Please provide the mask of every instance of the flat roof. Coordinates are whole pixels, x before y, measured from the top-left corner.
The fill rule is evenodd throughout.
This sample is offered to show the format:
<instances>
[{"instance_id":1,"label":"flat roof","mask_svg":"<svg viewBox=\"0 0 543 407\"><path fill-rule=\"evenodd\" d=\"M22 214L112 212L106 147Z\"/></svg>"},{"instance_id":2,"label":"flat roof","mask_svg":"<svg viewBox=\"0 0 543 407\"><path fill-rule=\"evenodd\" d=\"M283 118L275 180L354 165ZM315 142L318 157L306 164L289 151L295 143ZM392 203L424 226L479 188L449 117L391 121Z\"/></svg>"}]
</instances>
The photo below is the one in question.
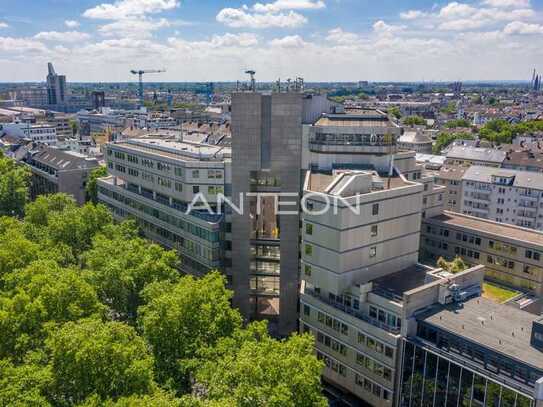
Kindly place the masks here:
<instances>
[{"instance_id":1,"label":"flat roof","mask_svg":"<svg viewBox=\"0 0 543 407\"><path fill-rule=\"evenodd\" d=\"M473 181L488 183L493 183L493 177L515 178L511 186L523 188L531 188L541 190L543 189L543 173L531 171L523 171L489 167L483 166L471 166L465 173L463 179Z\"/></svg>"},{"instance_id":2,"label":"flat roof","mask_svg":"<svg viewBox=\"0 0 543 407\"><path fill-rule=\"evenodd\" d=\"M345 180L349 177L364 173L373 173L374 179L382 182L383 188L372 187L370 191L364 192L359 192L361 195L385 190L389 190L402 187L409 185L399 176L394 176L390 178L386 176L380 176L372 170L336 170L332 173L320 172L310 172L309 178L308 189L310 191L325 193L326 189L338 180L343 172ZM334 187L328 194L333 195L336 188Z\"/></svg>"},{"instance_id":3,"label":"flat roof","mask_svg":"<svg viewBox=\"0 0 543 407\"><path fill-rule=\"evenodd\" d=\"M387 292L397 297L403 297L403 294L407 292L439 279L428 274L432 269L430 267L420 264L416 264L407 268L383 277L381 277L372 281L375 291L375 289Z\"/></svg>"},{"instance_id":4,"label":"flat roof","mask_svg":"<svg viewBox=\"0 0 543 407\"><path fill-rule=\"evenodd\" d=\"M339 117L323 117L318 120L315 124L315 126L330 126L353 127L395 127L392 123L385 118L385 120L375 117L369 117L361 116L358 118L351 115L346 115L343 118Z\"/></svg>"},{"instance_id":5,"label":"flat roof","mask_svg":"<svg viewBox=\"0 0 543 407\"><path fill-rule=\"evenodd\" d=\"M441 329L462 337L531 366L539 370L543 370L543 353L530 345L532 325L539 317L511 306L503 305L482 297L477 297L461 303L455 303L447 305L440 305L417 319L431 324Z\"/></svg>"},{"instance_id":6,"label":"flat roof","mask_svg":"<svg viewBox=\"0 0 543 407\"><path fill-rule=\"evenodd\" d=\"M527 243L543 246L543 233L530 229L508 224L500 223L485 219L448 211L444 211L443 214L423 220L426 222L436 222L455 227L459 227L467 230L471 230L478 234L489 234L496 235L496 239L505 238Z\"/></svg>"},{"instance_id":7,"label":"flat roof","mask_svg":"<svg viewBox=\"0 0 543 407\"><path fill-rule=\"evenodd\" d=\"M447 159L456 159L471 160L497 163L501 164L505 160L506 154L504 151L502 151L490 148L486 148L459 146L453 146L447 154Z\"/></svg>"},{"instance_id":8,"label":"flat roof","mask_svg":"<svg viewBox=\"0 0 543 407\"><path fill-rule=\"evenodd\" d=\"M231 158L231 149L227 147L200 143L184 142L167 139L131 139L126 141L113 144L120 147L124 147L128 149L159 155L170 158L177 159L181 159L197 161L203 160L210 161L222 161Z\"/></svg>"}]
</instances>

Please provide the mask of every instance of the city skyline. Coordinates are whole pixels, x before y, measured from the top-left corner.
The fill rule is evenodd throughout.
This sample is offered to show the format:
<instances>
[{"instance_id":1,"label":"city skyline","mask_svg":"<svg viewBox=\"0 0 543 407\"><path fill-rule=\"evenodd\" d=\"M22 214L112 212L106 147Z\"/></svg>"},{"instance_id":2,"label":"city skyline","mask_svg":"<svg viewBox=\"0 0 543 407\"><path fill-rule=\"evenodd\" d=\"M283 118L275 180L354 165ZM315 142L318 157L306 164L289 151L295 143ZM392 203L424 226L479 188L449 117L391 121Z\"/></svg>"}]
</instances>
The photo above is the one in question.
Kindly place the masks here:
<instances>
[{"instance_id":1,"label":"city skyline","mask_svg":"<svg viewBox=\"0 0 543 407\"><path fill-rule=\"evenodd\" d=\"M126 0L44 1L29 7L20 1L4 0L0 6L0 82L44 81L45 62L53 62L57 70L73 82L126 82L135 80L129 69L167 68L167 72L153 77L152 81L233 81L244 78L243 71L249 68L257 70L257 80L268 81L302 75L307 81L358 81L529 80L533 68L540 70L543 51L537 45L543 36L542 12L543 0L484 0L464 2L413 0L398 3L387 0L378 3L354 0L276 0L264 1Z\"/></svg>"}]
</instances>

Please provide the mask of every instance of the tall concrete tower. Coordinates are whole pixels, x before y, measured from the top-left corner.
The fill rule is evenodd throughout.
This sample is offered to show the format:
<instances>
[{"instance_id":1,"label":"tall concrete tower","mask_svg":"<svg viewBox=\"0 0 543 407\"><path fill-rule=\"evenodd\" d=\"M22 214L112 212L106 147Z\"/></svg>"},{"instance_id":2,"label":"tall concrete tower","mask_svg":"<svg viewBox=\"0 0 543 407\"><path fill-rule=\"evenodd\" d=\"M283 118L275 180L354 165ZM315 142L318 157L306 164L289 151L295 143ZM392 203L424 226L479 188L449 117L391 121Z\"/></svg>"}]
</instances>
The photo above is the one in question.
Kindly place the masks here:
<instances>
[{"instance_id":1,"label":"tall concrete tower","mask_svg":"<svg viewBox=\"0 0 543 407\"><path fill-rule=\"evenodd\" d=\"M48 63L48 74L46 78L47 88L47 97L49 105L55 105L62 104L66 102L66 77L63 75L57 75L55 71L52 63Z\"/></svg>"},{"instance_id":2,"label":"tall concrete tower","mask_svg":"<svg viewBox=\"0 0 543 407\"><path fill-rule=\"evenodd\" d=\"M234 303L248 320L268 319L272 333L285 335L295 330L297 325L297 294L299 279L299 214L279 214L276 201L277 194L281 194L281 206L283 211L297 211L301 181L302 122L303 108L302 94L298 92L263 94L252 91L234 93L232 97L232 137L233 143L232 172L232 196L236 202L241 193L244 211L242 215L232 213L232 283L234 291ZM256 193L271 194L275 196L249 196Z\"/></svg>"}]
</instances>

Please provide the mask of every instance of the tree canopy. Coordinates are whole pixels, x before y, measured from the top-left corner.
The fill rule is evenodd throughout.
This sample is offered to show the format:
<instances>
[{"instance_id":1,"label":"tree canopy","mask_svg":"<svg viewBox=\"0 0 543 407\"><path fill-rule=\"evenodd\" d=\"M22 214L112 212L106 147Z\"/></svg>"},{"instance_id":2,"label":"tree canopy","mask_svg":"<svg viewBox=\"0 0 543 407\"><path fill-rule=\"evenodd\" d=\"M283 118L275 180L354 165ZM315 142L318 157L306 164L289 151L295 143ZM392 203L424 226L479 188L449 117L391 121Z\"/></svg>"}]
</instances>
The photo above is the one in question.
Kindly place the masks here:
<instances>
[{"instance_id":1,"label":"tree canopy","mask_svg":"<svg viewBox=\"0 0 543 407\"><path fill-rule=\"evenodd\" d=\"M106 177L108 174L106 166L100 166L91 172L87 181L86 188L86 200L96 204L98 201L98 191L97 182L98 178Z\"/></svg>"},{"instance_id":2,"label":"tree canopy","mask_svg":"<svg viewBox=\"0 0 543 407\"><path fill-rule=\"evenodd\" d=\"M0 151L0 216L22 216L29 195L28 190L30 179L30 171L27 166L19 165L13 160L7 157Z\"/></svg>"},{"instance_id":3,"label":"tree canopy","mask_svg":"<svg viewBox=\"0 0 543 407\"><path fill-rule=\"evenodd\" d=\"M201 278L181 276L178 270L178 255L142 238L135 221L116 223L106 207L92 203L80 207L67 195L55 194L39 197L16 212L0 218L0 405L115 407L222 407L262 402L268 406L322 405L320 382L321 364L314 355L312 337L295 335L286 341L276 341L268 336L264 324L243 326L241 315L230 304L232 293L226 288L224 276L215 271ZM233 388L228 392L212 369L215 363ZM10 175L0 171L0 185ZM244 391L253 403L243 400ZM244 371L250 362L251 370Z\"/></svg>"},{"instance_id":4,"label":"tree canopy","mask_svg":"<svg viewBox=\"0 0 543 407\"><path fill-rule=\"evenodd\" d=\"M425 119L419 116L409 116L403 119L403 124L408 126L421 125L426 125L427 123Z\"/></svg>"},{"instance_id":5,"label":"tree canopy","mask_svg":"<svg viewBox=\"0 0 543 407\"><path fill-rule=\"evenodd\" d=\"M463 260L463 259L458 256L456 256L452 261L448 261L446 260L442 257L439 258L437 262L437 266L451 273L455 274L461 272L465 270L469 267Z\"/></svg>"}]
</instances>

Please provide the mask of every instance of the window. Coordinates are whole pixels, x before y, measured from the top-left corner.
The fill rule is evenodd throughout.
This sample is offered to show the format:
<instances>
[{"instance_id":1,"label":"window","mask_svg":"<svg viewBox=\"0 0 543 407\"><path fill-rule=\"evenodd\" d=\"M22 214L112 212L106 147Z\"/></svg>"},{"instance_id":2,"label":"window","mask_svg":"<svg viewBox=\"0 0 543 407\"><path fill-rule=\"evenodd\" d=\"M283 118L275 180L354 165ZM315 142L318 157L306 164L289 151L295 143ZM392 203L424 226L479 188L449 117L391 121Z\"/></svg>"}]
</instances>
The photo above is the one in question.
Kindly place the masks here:
<instances>
[{"instance_id":1,"label":"window","mask_svg":"<svg viewBox=\"0 0 543 407\"><path fill-rule=\"evenodd\" d=\"M313 234L313 225L309 223L306 223L306 234L311 235Z\"/></svg>"},{"instance_id":2,"label":"window","mask_svg":"<svg viewBox=\"0 0 543 407\"><path fill-rule=\"evenodd\" d=\"M374 216L379 214L379 204L377 203L375 204L373 204L372 211L372 215L374 215Z\"/></svg>"},{"instance_id":3,"label":"window","mask_svg":"<svg viewBox=\"0 0 543 407\"><path fill-rule=\"evenodd\" d=\"M370 258L372 258L376 256L376 247L371 247L370 250Z\"/></svg>"},{"instance_id":4,"label":"window","mask_svg":"<svg viewBox=\"0 0 543 407\"><path fill-rule=\"evenodd\" d=\"M198 186L193 186L193 192L194 194L198 194L200 191L200 187Z\"/></svg>"},{"instance_id":5,"label":"window","mask_svg":"<svg viewBox=\"0 0 543 407\"><path fill-rule=\"evenodd\" d=\"M311 256L313 253L313 247L311 245L307 244L305 246L305 254Z\"/></svg>"},{"instance_id":6,"label":"window","mask_svg":"<svg viewBox=\"0 0 543 407\"><path fill-rule=\"evenodd\" d=\"M305 316L310 316L310 307L308 305L304 305L303 310Z\"/></svg>"},{"instance_id":7,"label":"window","mask_svg":"<svg viewBox=\"0 0 543 407\"><path fill-rule=\"evenodd\" d=\"M199 178L199 170L192 170L192 178Z\"/></svg>"},{"instance_id":8,"label":"window","mask_svg":"<svg viewBox=\"0 0 543 407\"><path fill-rule=\"evenodd\" d=\"M378 234L378 225L372 225L371 228L371 237L376 237Z\"/></svg>"},{"instance_id":9,"label":"window","mask_svg":"<svg viewBox=\"0 0 543 407\"><path fill-rule=\"evenodd\" d=\"M179 177L182 177L183 175L183 169L180 167L175 167L174 170L175 175Z\"/></svg>"},{"instance_id":10,"label":"window","mask_svg":"<svg viewBox=\"0 0 543 407\"><path fill-rule=\"evenodd\" d=\"M176 182L175 183L175 190L178 192L182 192L183 190L183 184Z\"/></svg>"},{"instance_id":11,"label":"window","mask_svg":"<svg viewBox=\"0 0 543 407\"><path fill-rule=\"evenodd\" d=\"M310 265L305 264L304 267L304 272L306 276L311 276L312 269Z\"/></svg>"}]
</instances>

